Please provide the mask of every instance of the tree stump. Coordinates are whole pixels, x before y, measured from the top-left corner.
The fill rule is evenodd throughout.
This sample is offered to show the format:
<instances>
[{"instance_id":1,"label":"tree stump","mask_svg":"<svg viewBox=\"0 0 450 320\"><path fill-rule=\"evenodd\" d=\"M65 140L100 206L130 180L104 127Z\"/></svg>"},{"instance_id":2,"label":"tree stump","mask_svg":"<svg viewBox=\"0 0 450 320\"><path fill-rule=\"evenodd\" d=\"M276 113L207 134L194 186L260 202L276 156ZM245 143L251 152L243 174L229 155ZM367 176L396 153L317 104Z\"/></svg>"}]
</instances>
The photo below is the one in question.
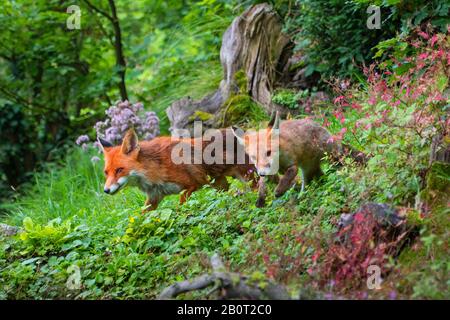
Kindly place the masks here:
<instances>
[{"instance_id":1,"label":"tree stump","mask_svg":"<svg viewBox=\"0 0 450 320\"><path fill-rule=\"evenodd\" d=\"M271 101L271 92L279 74L281 74L287 61L286 54L282 54L284 50L291 51L290 40L282 31L282 24L278 16L271 6L266 3L250 6L242 15L236 17L223 36L220 57L224 73L224 77L216 91L197 101L187 98L183 98L173 103L166 111L169 120L171 124L170 130L187 128L195 119L196 111L206 112L214 115L219 111L230 96L238 90L235 78L236 73L240 70L244 71L247 81L247 92L252 99L260 104L270 113L274 107ZM210 126L214 127L214 123L209 122Z\"/></svg>"}]
</instances>

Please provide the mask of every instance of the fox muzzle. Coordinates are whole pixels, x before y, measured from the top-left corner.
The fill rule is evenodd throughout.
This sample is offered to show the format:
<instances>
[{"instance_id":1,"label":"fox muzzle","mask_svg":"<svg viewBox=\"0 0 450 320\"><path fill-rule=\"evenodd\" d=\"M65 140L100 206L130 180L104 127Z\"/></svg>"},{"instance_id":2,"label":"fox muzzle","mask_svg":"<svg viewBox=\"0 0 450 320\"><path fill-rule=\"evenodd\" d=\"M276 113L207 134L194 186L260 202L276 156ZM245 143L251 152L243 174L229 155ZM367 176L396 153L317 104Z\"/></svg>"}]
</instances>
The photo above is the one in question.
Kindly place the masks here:
<instances>
[{"instance_id":1,"label":"fox muzzle","mask_svg":"<svg viewBox=\"0 0 450 320\"><path fill-rule=\"evenodd\" d=\"M108 188L105 184L104 191L106 193L112 195L116 193L118 191L124 186L125 186L128 181L128 177L122 177L118 179L117 183L111 184Z\"/></svg>"}]
</instances>

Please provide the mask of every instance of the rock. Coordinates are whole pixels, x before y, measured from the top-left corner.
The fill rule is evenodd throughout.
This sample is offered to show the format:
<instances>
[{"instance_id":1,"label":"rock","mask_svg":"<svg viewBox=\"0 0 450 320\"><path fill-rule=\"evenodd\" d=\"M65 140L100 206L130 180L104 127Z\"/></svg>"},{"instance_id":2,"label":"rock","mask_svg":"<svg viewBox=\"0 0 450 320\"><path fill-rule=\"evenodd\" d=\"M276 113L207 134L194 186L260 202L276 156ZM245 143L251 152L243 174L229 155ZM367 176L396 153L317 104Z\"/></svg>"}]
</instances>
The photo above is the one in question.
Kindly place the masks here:
<instances>
[{"instance_id":1,"label":"rock","mask_svg":"<svg viewBox=\"0 0 450 320\"><path fill-rule=\"evenodd\" d=\"M12 236L16 234L20 231L20 228L13 226L8 225L6 224L0 223L0 235L7 236Z\"/></svg>"},{"instance_id":2,"label":"rock","mask_svg":"<svg viewBox=\"0 0 450 320\"><path fill-rule=\"evenodd\" d=\"M367 203L351 214L342 214L339 220L338 226L338 230L333 237L336 246L333 250L338 247L345 251L351 250L359 240L356 240L362 236L367 244L366 249L373 249L373 246L386 249L385 253L395 258L418 236L421 222L421 219L416 220L414 219L420 215L412 209L400 210L386 204L372 203Z\"/></svg>"},{"instance_id":3,"label":"rock","mask_svg":"<svg viewBox=\"0 0 450 320\"><path fill-rule=\"evenodd\" d=\"M417 225L409 223L404 211L400 211L386 204L372 203L367 203L358 208L354 213L348 214L342 214L338 223L338 230L335 235L335 241L346 246L351 244L352 238L353 228L367 228L367 232L372 233L374 243L397 241L401 239L413 239L417 234ZM403 248L404 241L398 245L399 251ZM359 218L358 222L355 217Z\"/></svg>"},{"instance_id":4,"label":"rock","mask_svg":"<svg viewBox=\"0 0 450 320\"><path fill-rule=\"evenodd\" d=\"M290 40L282 31L282 23L272 7L266 3L252 6L234 20L223 36L220 57L224 72L224 77L216 91L200 100L196 101L189 98L183 98L175 102L167 108L166 112L171 125L170 130L188 128L193 121L192 115L197 111L215 114L220 110L231 95L239 91L235 76L238 71L243 70L247 79L246 86L246 93L255 101L262 105L269 114L275 106L271 103L271 92L277 79L277 75L281 73L287 60L283 51L290 46ZM206 125L215 126L212 121Z\"/></svg>"},{"instance_id":5,"label":"rock","mask_svg":"<svg viewBox=\"0 0 450 320\"><path fill-rule=\"evenodd\" d=\"M395 209L385 204L371 203L367 203L359 208L352 214L345 213L341 215L338 224L340 230L348 226L354 222L354 218L356 214L361 213L365 215L368 214L372 215L380 226L385 227L394 227L399 225L405 221L405 217L399 214L398 210Z\"/></svg>"}]
</instances>

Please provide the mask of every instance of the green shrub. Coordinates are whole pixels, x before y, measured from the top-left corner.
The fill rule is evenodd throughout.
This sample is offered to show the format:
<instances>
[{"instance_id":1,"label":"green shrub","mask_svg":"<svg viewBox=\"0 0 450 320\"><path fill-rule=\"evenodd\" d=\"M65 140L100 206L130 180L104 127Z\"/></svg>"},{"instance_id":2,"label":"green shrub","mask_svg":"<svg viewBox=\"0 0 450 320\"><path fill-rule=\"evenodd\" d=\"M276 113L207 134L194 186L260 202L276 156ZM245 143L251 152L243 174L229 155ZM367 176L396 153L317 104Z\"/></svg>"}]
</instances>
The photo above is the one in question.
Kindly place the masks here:
<instances>
[{"instance_id":1,"label":"green shrub","mask_svg":"<svg viewBox=\"0 0 450 320\"><path fill-rule=\"evenodd\" d=\"M296 109L298 106L298 99L297 95L294 91L290 90L283 89L278 91L273 94L272 98L272 102L282 105L290 109Z\"/></svg>"},{"instance_id":2,"label":"green shrub","mask_svg":"<svg viewBox=\"0 0 450 320\"><path fill-rule=\"evenodd\" d=\"M397 0L393 1L343 0L307 0L296 2L293 13L287 22L288 31L293 33L297 45L295 49L307 55L307 63L306 76L316 72L320 73L325 79L335 76L344 77L356 77L361 75L360 69L363 64L368 64L373 61L374 51L371 49L381 41L390 39L400 33L407 34L414 27L429 21L438 31L445 32L449 19L449 5L438 0L428 1L407 1ZM366 23L369 15L366 11L369 5L375 5L381 6L381 29L368 29Z\"/></svg>"}]
</instances>

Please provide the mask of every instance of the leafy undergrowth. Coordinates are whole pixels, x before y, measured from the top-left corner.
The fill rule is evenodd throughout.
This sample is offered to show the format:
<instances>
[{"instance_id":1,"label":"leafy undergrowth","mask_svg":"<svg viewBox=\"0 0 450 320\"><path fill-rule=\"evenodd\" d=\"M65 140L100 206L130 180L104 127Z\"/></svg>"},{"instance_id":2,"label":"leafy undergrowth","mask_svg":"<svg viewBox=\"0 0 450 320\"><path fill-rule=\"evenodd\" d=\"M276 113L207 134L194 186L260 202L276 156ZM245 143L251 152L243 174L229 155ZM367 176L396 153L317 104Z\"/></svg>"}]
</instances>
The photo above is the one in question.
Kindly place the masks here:
<instances>
[{"instance_id":1,"label":"leafy undergrowth","mask_svg":"<svg viewBox=\"0 0 450 320\"><path fill-rule=\"evenodd\" d=\"M102 180L100 163L92 164L87 156L76 150L69 158L65 168L37 177L35 185L19 205L17 213L5 218L6 223L22 226L25 231L12 238L4 239L1 245L0 261L1 285L0 294L3 298L153 298L165 286L175 281L190 277L204 271L208 263L208 257L214 252L220 252L235 270L247 271L251 269L247 262L252 252L245 249L252 238L261 236L267 231L266 226L280 227L279 219L287 220L285 227L292 227L288 222L295 214L280 204L262 209L255 208L256 194L250 191L250 187L234 180L229 192L220 192L208 187L195 193L185 205L179 206L177 196L166 197L157 211L142 215L141 208L144 198L139 191L130 188L113 197L101 193ZM74 273L74 266L80 269L81 285L79 289L70 289L67 282Z\"/></svg>"},{"instance_id":2,"label":"leafy undergrowth","mask_svg":"<svg viewBox=\"0 0 450 320\"><path fill-rule=\"evenodd\" d=\"M113 196L102 194L103 179L101 162L92 163L89 156L76 149L67 157L64 164L50 167L48 173L38 174L32 187L19 200L4 207L10 212L1 222L23 227L24 231L13 237L4 238L0 244L0 298L142 299L155 298L162 289L174 282L199 275L209 269L208 259L215 251L220 254L231 270L247 274L257 279L268 278L287 285L293 297L320 298L449 298L449 213L448 200L450 176L448 163L429 165L432 138L440 135L448 145L448 67L450 63L448 34L423 34L411 44L402 43L415 52L366 69L367 80L337 97L335 103L325 115L312 113L334 134L332 140L343 140L369 155L366 165L357 165L351 158L345 158L339 167L325 161L323 168L325 175L308 186L302 194L295 187L276 200L270 192L267 208L255 208L257 194L247 185L233 180L229 192L220 192L208 187L194 193L185 204L179 205L177 196L166 197L156 211L141 215L144 196L136 189L128 188ZM364 217L354 216L361 225L351 232L353 246L339 247L333 242L340 214L352 212L367 202L385 203L407 213L408 220L418 227L418 236L407 243L403 251L392 254L388 243L373 243L371 223L365 224ZM366 267L374 263L381 268L383 280L379 289L368 290ZM204 297L200 292L181 297Z\"/></svg>"},{"instance_id":3,"label":"leafy undergrowth","mask_svg":"<svg viewBox=\"0 0 450 320\"><path fill-rule=\"evenodd\" d=\"M208 258L215 252L219 252L232 270L248 274L256 278L265 277L287 284L294 298L300 292L307 292L307 297L323 298L360 297L386 298L394 290L398 298L410 298L412 289L416 298L447 297L449 293L427 284L441 282L444 275L413 257L411 270L404 269L403 286L391 286L382 293L365 289L366 277L354 277L351 288L333 296L332 282L324 285L322 280L333 275L315 273L315 269L320 265L324 246L334 231L337 218L345 207L351 193L363 193L365 185L349 184L346 170L363 174L366 169L349 164L348 169L344 170L325 165L327 176L318 183L312 183L302 195L293 189L279 199L269 198L267 208L255 208L256 195L249 186L233 179L229 192L220 192L208 187L194 193L186 204L179 205L177 196L167 197L156 211L143 215L140 210L145 197L137 190L129 188L114 196L101 194L103 180L100 163L91 163L88 155L74 150L64 168L37 176L35 185L16 207L14 213L4 218L5 222L23 227L25 232L3 240L0 246L0 298L6 298L141 299L154 298L166 286L174 282L199 275L209 269ZM433 257L437 258L440 264L446 263L445 250L434 247ZM365 200L361 197L352 201L352 209ZM434 235L434 242L425 246L435 246L440 237ZM199 293L184 297L198 297ZM425 237L425 243L433 241Z\"/></svg>"}]
</instances>

